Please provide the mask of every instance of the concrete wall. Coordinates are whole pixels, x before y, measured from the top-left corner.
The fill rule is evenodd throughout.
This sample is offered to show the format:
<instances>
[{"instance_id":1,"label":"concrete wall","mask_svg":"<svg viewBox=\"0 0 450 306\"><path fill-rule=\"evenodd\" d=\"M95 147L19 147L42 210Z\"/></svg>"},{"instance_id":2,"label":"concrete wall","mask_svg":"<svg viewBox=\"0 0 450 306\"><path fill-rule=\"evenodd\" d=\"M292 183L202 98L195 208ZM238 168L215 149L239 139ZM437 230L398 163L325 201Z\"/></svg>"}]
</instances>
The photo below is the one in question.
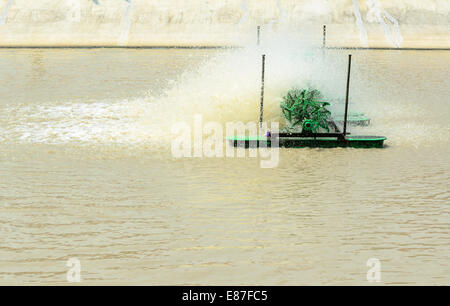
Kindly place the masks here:
<instances>
[{"instance_id":1,"label":"concrete wall","mask_svg":"<svg viewBox=\"0 0 450 306\"><path fill-rule=\"evenodd\" d=\"M367 2L375 0L196 0L0 0L0 46L198 46L239 45L255 42L256 25L263 25L263 32L265 36L283 33L302 38L313 44L321 45L322 24L328 24L328 44L338 46L362 46L361 33L356 24L354 5L358 3L370 47L391 46L382 27L377 21ZM439 47L450 48L450 0L379 0L379 7L398 20L403 40L401 47ZM393 32L393 25L388 28Z\"/></svg>"}]
</instances>

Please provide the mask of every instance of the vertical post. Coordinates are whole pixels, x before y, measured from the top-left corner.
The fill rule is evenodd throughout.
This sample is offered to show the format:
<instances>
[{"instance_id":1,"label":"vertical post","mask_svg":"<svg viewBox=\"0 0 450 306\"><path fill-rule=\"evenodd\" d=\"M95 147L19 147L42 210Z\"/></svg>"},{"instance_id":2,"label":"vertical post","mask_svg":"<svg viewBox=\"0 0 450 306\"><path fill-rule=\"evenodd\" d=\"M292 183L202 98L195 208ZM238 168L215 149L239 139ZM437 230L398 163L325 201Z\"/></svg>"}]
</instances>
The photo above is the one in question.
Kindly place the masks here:
<instances>
[{"instance_id":1,"label":"vertical post","mask_svg":"<svg viewBox=\"0 0 450 306\"><path fill-rule=\"evenodd\" d=\"M260 110L260 126L262 126L263 118L263 112L264 94L265 76L265 55L262 55L262 76L261 91Z\"/></svg>"},{"instance_id":2,"label":"vertical post","mask_svg":"<svg viewBox=\"0 0 450 306\"><path fill-rule=\"evenodd\" d=\"M326 25L324 25L323 28L323 43L322 48L326 48Z\"/></svg>"},{"instance_id":3,"label":"vertical post","mask_svg":"<svg viewBox=\"0 0 450 306\"><path fill-rule=\"evenodd\" d=\"M260 43L260 34L261 26L258 26L257 29L257 44L259 47Z\"/></svg>"},{"instance_id":4,"label":"vertical post","mask_svg":"<svg viewBox=\"0 0 450 306\"><path fill-rule=\"evenodd\" d=\"M347 82L346 95L345 109L344 120L343 134L344 136L346 135L347 123L348 110L349 98L350 77L351 69L351 63L352 55L350 54L349 53L348 68Z\"/></svg>"}]
</instances>

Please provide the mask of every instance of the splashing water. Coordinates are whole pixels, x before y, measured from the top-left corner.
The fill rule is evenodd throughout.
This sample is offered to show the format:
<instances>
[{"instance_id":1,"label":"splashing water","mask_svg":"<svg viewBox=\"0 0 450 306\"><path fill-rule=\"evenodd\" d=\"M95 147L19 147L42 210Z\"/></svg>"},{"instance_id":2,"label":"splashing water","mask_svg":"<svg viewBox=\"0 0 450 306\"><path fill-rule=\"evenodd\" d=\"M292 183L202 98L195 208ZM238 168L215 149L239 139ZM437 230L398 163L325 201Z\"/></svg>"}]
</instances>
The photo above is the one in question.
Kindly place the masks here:
<instances>
[{"instance_id":1,"label":"splashing water","mask_svg":"<svg viewBox=\"0 0 450 306\"><path fill-rule=\"evenodd\" d=\"M266 55L266 80L267 84L265 93L264 116L266 121L279 121L281 113L279 105L284 94L293 86L307 86L309 80L314 83L324 83L324 86L319 86L323 92L334 92L332 86L345 87L337 82L327 82L328 86L321 80L325 73L320 67L320 62L312 63L310 57L306 59L298 48L298 44L284 44L278 40L274 42L268 40L263 47L254 46L244 49L223 51L215 54L197 68L193 67L178 76L161 95L148 94L132 99L113 101L99 101L92 103L69 102L64 104L54 103L31 105L14 105L3 110L4 116L0 114L0 120L7 120L7 129L0 132L0 141L18 140L25 143L36 143L123 144L150 145L154 147L170 145L172 125L183 122L191 126L196 115L202 114L204 122L212 121L223 124L236 121L246 122L259 122L259 112L261 69L261 48ZM326 75L333 75L333 66L329 65ZM322 53L318 52L317 59L321 58ZM335 69L339 75L341 69Z\"/></svg>"},{"instance_id":2,"label":"splashing water","mask_svg":"<svg viewBox=\"0 0 450 306\"><path fill-rule=\"evenodd\" d=\"M139 119L137 110L141 109L143 101L125 101L113 103L108 101L87 104L83 103L72 103L69 105L61 105L45 104L25 106L20 105L15 107L6 108L6 112L10 113L9 120L8 129L0 133L0 141L8 139L2 139L2 134L7 136L11 139L17 139L25 143L45 143L50 144L73 143L86 144L99 143L125 143L130 144L135 143L134 139L129 137L129 134L136 128L135 121Z\"/></svg>"},{"instance_id":3,"label":"splashing water","mask_svg":"<svg viewBox=\"0 0 450 306\"><path fill-rule=\"evenodd\" d=\"M157 149L169 146L174 136L171 129L175 124L183 122L192 127L195 116L201 113L204 122L216 122L224 127L224 123L239 121L246 123L259 121L259 113L261 70L261 53L266 54L266 87L264 105L264 118L266 122L278 121L282 129L284 123L279 106L282 98L288 90L295 86L301 88L311 86L320 90L328 101L332 102L331 113L342 113L344 104L336 102L345 96L346 53L330 52L324 59L321 52L314 49L299 49L305 44L301 41L289 41L281 37L268 38L262 46L208 53L201 65L193 64L188 51L183 61L190 69L182 68L177 76L166 73L167 65L155 63L155 74L149 75L148 81L150 85L158 78L174 79L166 85L161 94L138 94L136 98L109 100L100 100L81 102L68 95L67 101L55 101L18 104L0 104L0 142L11 143L68 144L77 146L121 145L125 147ZM436 113L416 106L410 101L418 94L413 85L395 86L390 90L384 90L391 85L393 80L402 83L389 75L402 75L400 70L388 75L386 84L381 82L386 78L387 65L371 64L370 58L362 58L373 53L365 53L357 57L352 76L351 112L363 112L372 119L372 125L360 133L387 135L392 143L400 144L435 143L438 136L428 137L432 134L445 137L443 144L448 142L448 136L439 120L433 119ZM429 89L423 98L415 99L420 101L427 99L434 101L442 100L441 90ZM399 69L405 65L394 65L403 60L404 54L396 58L391 55L386 62ZM420 82L425 78L422 71L411 77L406 73L405 79ZM116 51L104 51L113 64ZM166 51L150 55L168 60ZM430 116L429 122L438 121L436 124L425 124L424 115ZM389 96L395 88L399 88L400 94L394 97ZM128 71L119 77L133 80ZM429 74L434 77L437 73L430 69ZM383 90L389 94L380 97ZM446 80L445 73L439 79ZM429 97L435 91L437 96ZM359 132L356 127L351 132Z\"/></svg>"},{"instance_id":4,"label":"splashing water","mask_svg":"<svg viewBox=\"0 0 450 306\"><path fill-rule=\"evenodd\" d=\"M6 23L6 19L8 12L9 9L12 4L13 4L14 0L8 0L8 1L1 13L0 18L0 27L2 26Z\"/></svg>"},{"instance_id":5,"label":"splashing water","mask_svg":"<svg viewBox=\"0 0 450 306\"><path fill-rule=\"evenodd\" d=\"M321 68L323 63L321 52L314 53L311 60L311 51L299 49L297 44L290 44L277 39L272 41L267 40L261 49L255 46L240 50L228 51L210 59L203 65L194 71L185 72L163 96L158 98L158 103L151 103L142 118L143 130L151 130L168 135L172 124L182 121L190 124L196 114L202 114L204 121L211 121L223 124L236 121L246 122L257 122L259 118L259 113L261 69L261 52L266 53L266 83L264 105L264 117L267 122L285 120L281 118L280 103L283 95L294 86L302 86L315 85L320 87L321 91L330 96L342 96L344 85L339 82L326 82L325 80L331 78L345 80L340 76L344 70L340 62L333 64L332 60L327 64L329 68L325 71ZM155 118L155 114L164 114Z\"/></svg>"},{"instance_id":6,"label":"splashing water","mask_svg":"<svg viewBox=\"0 0 450 306\"><path fill-rule=\"evenodd\" d=\"M119 41L119 45L125 45L128 43L128 39L131 26L131 20L130 15L133 8L133 4L132 0L126 0L127 3L125 7L123 15L124 23L124 28L120 37Z\"/></svg>"},{"instance_id":7,"label":"splashing water","mask_svg":"<svg viewBox=\"0 0 450 306\"><path fill-rule=\"evenodd\" d=\"M353 0L354 11L356 19L356 23L360 32L360 38L362 43L365 48L369 47L368 41L368 37L367 32L364 26L364 25L359 8L358 1L359 0Z\"/></svg>"},{"instance_id":8,"label":"splashing water","mask_svg":"<svg viewBox=\"0 0 450 306\"><path fill-rule=\"evenodd\" d=\"M378 0L367 0L368 6L369 6L369 10L367 14L367 19L370 20L373 18L370 16L375 16L376 21L381 25L382 25L387 41L393 46L400 48L403 41L403 39L400 32L399 27L398 21L384 10L380 9L379 5ZM391 31L385 19L386 19L392 23L394 30L394 35L391 34Z\"/></svg>"}]
</instances>

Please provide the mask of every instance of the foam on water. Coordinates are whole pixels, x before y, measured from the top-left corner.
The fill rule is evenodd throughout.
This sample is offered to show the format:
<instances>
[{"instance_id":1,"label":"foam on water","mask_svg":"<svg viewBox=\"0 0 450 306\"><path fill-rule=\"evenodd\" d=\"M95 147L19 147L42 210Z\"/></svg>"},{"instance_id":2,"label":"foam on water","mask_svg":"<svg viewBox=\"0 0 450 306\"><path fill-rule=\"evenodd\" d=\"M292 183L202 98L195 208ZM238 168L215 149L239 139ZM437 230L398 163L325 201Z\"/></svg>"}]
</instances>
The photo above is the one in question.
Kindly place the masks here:
<instances>
[{"instance_id":1,"label":"foam on water","mask_svg":"<svg viewBox=\"0 0 450 306\"><path fill-rule=\"evenodd\" d=\"M35 143L48 143L53 144L74 142L75 143L86 144L112 142L125 143L132 143L133 139L128 136L130 132L135 126L134 121L139 118L139 101L105 102L86 103L72 103L61 105L47 104L49 105L37 105L25 106L19 105L6 108L6 112L8 112L8 122L6 133L2 133L5 139L22 142Z\"/></svg>"}]
</instances>

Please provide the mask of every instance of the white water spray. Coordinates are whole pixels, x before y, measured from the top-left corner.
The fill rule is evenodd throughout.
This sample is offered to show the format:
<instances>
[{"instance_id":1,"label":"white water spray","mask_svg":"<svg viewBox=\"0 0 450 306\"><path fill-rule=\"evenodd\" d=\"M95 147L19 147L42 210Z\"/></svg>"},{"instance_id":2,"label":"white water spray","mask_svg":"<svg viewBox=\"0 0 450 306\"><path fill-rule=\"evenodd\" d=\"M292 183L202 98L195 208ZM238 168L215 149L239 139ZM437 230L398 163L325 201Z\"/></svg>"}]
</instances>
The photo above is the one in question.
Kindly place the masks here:
<instances>
[{"instance_id":1,"label":"white water spray","mask_svg":"<svg viewBox=\"0 0 450 306\"><path fill-rule=\"evenodd\" d=\"M6 19L8 12L9 9L12 4L13 4L14 0L8 0L8 1L1 13L0 18L0 26L2 26L6 23Z\"/></svg>"},{"instance_id":2,"label":"white water spray","mask_svg":"<svg viewBox=\"0 0 450 306\"><path fill-rule=\"evenodd\" d=\"M360 32L360 38L362 43L365 48L369 47L368 41L368 37L366 29L365 29L363 21L361 15L358 3L358 0L353 0L354 11L356 19L356 23Z\"/></svg>"},{"instance_id":3,"label":"white water spray","mask_svg":"<svg viewBox=\"0 0 450 306\"><path fill-rule=\"evenodd\" d=\"M119 45L125 45L128 43L128 39L131 26L131 17L130 19L131 12L133 8L133 4L132 0L126 0L127 3L124 10L123 17L125 25L119 40Z\"/></svg>"},{"instance_id":4,"label":"white water spray","mask_svg":"<svg viewBox=\"0 0 450 306\"><path fill-rule=\"evenodd\" d=\"M381 25L382 25L386 38L391 45L397 47L397 48L401 47L403 40L399 29L399 25L397 20L384 10L381 9L379 5L378 0L367 0L368 6L369 6L369 10L367 14L367 18L368 20L372 19L372 16L375 16L376 21ZM391 31L385 19L386 19L392 23L394 30L394 35L392 35Z\"/></svg>"}]
</instances>

